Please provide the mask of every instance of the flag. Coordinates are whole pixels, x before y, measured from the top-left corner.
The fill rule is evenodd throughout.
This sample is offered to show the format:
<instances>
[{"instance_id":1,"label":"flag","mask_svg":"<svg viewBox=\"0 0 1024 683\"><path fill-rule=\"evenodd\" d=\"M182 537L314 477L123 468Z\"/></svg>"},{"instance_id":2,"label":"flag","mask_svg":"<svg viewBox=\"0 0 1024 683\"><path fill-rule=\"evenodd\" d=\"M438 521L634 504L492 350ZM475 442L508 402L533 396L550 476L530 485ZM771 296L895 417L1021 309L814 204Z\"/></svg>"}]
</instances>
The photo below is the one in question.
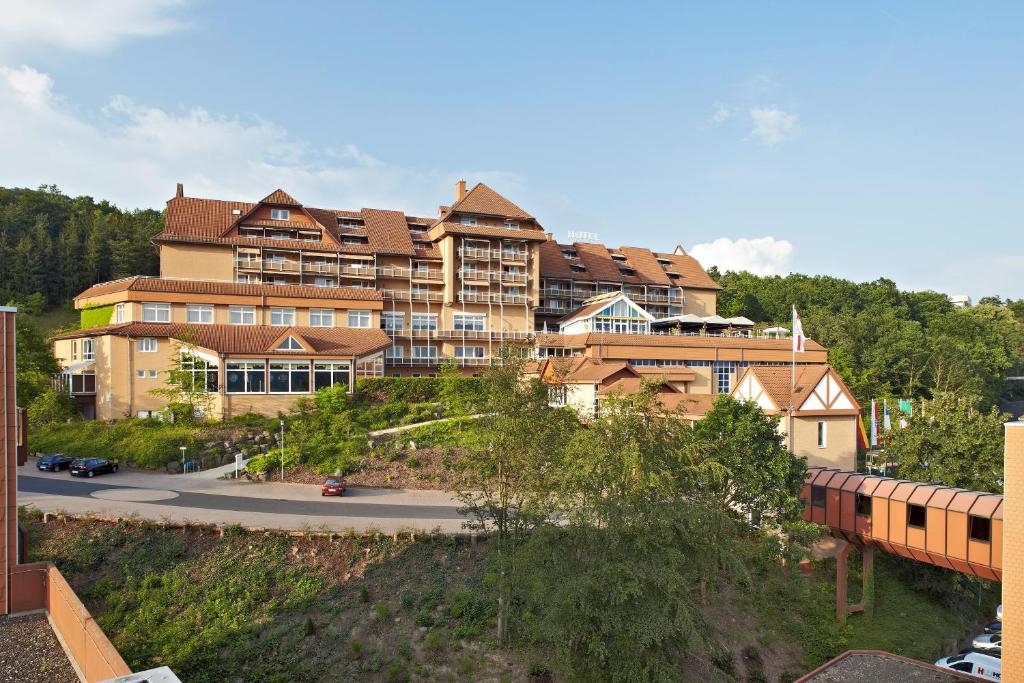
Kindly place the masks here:
<instances>
[{"instance_id":1,"label":"flag","mask_svg":"<svg viewBox=\"0 0 1024 683\"><path fill-rule=\"evenodd\" d=\"M801 320L795 306L792 306L792 313L793 318L792 327L792 343L793 353L805 351L805 339L803 330Z\"/></svg>"},{"instance_id":2,"label":"flag","mask_svg":"<svg viewBox=\"0 0 1024 683\"><path fill-rule=\"evenodd\" d=\"M879 401L872 399L871 400L871 445L879 445Z\"/></svg>"},{"instance_id":3,"label":"flag","mask_svg":"<svg viewBox=\"0 0 1024 683\"><path fill-rule=\"evenodd\" d=\"M857 435L857 447L865 450L869 448L869 439L865 427L863 417L862 415L858 414L857 428L858 426Z\"/></svg>"},{"instance_id":4,"label":"flag","mask_svg":"<svg viewBox=\"0 0 1024 683\"><path fill-rule=\"evenodd\" d=\"M891 418L887 403L887 399L883 399L883 427L885 431L891 430Z\"/></svg>"},{"instance_id":5,"label":"flag","mask_svg":"<svg viewBox=\"0 0 1024 683\"><path fill-rule=\"evenodd\" d=\"M906 427L908 423L907 418L913 416L913 403L911 399L900 399L898 403L898 408L901 413L899 420L899 425L901 429Z\"/></svg>"}]
</instances>

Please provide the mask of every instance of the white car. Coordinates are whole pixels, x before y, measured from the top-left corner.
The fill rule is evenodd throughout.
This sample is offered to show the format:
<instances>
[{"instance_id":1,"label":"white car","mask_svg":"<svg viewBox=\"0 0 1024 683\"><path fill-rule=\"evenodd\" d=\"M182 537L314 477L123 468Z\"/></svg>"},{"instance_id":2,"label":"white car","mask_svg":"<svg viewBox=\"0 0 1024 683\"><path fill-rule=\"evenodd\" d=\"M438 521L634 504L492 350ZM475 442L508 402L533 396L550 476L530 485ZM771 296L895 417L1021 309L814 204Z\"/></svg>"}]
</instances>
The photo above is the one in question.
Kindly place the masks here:
<instances>
[{"instance_id":1,"label":"white car","mask_svg":"<svg viewBox=\"0 0 1024 683\"><path fill-rule=\"evenodd\" d=\"M983 634L975 637L972 643L972 647L979 650L1001 652L1001 634Z\"/></svg>"},{"instance_id":2,"label":"white car","mask_svg":"<svg viewBox=\"0 0 1024 683\"><path fill-rule=\"evenodd\" d=\"M995 657L975 652L954 655L936 660L935 666L942 668L973 675L986 680L1001 681L1001 660Z\"/></svg>"},{"instance_id":3,"label":"white car","mask_svg":"<svg viewBox=\"0 0 1024 683\"><path fill-rule=\"evenodd\" d=\"M1003 608L1002 604L999 604L996 611L996 619L1001 622L1003 617Z\"/></svg>"}]
</instances>

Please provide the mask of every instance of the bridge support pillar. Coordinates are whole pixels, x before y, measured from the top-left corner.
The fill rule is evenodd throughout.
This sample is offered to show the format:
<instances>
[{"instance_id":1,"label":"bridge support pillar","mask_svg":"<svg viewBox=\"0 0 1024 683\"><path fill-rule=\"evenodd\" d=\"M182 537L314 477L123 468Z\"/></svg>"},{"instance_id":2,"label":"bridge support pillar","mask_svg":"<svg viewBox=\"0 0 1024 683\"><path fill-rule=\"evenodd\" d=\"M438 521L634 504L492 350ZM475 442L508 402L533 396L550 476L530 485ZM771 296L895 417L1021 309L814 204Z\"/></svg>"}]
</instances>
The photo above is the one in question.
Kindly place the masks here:
<instances>
[{"instance_id":1,"label":"bridge support pillar","mask_svg":"<svg viewBox=\"0 0 1024 683\"><path fill-rule=\"evenodd\" d=\"M874 605L874 579L873 575L874 555L874 546L859 546L862 560L862 602L852 605L848 603L848 563L850 552L854 546L841 538L838 542L836 557L836 619L839 624L845 625L848 615L863 612L868 617L872 616Z\"/></svg>"},{"instance_id":2,"label":"bridge support pillar","mask_svg":"<svg viewBox=\"0 0 1024 683\"><path fill-rule=\"evenodd\" d=\"M864 614L868 618L873 617L874 603L874 556L875 550L874 546L866 545L868 546L861 546L862 562L862 601Z\"/></svg>"},{"instance_id":3,"label":"bridge support pillar","mask_svg":"<svg viewBox=\"0 0 1024 683\"><path fill-rule=\"evenodd\" d=\"M848 612L847 578L848 574L848 559L850 551L852 547L847 541L839 539L839 549L836 555L836 619L839 624L845 625Z\"/></svg>"}]
</instances>

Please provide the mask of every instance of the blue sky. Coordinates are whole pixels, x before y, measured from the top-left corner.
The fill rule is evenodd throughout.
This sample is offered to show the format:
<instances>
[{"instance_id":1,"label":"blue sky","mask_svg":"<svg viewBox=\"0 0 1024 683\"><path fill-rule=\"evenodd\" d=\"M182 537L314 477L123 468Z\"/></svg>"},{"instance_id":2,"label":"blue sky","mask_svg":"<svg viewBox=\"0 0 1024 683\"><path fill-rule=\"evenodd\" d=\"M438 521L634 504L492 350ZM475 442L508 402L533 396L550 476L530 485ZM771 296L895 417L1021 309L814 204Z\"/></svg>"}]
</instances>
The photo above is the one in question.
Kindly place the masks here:
<instances>
[{"instance_id":1,"label":"blue sky","mask_svg":"<svg viewBox=\"0 0 1024 683\"><path fill-rule=\"evenodd\" d=\"M383 207L430 215L451 198L454 180L486 181L534 214L562 240L570 229L598 232L603 242L669 249L679 242L706 262L767 272L825 273L866 281L886 275L905 288L1024 297L1024 232L1021 228L1024 87L1024 7L1019 3L900 3L893 7L872 3L499 3L258 3L158 0L100 0L86 9L68 0L9 3L0 32L0 127L12 133L0 137L0 185L58 184L66 191L110 198L123 207L160 206L181 179L190 195L256 200L279 185L306 203L342 208Z\"/></svg>"}]
</instances>

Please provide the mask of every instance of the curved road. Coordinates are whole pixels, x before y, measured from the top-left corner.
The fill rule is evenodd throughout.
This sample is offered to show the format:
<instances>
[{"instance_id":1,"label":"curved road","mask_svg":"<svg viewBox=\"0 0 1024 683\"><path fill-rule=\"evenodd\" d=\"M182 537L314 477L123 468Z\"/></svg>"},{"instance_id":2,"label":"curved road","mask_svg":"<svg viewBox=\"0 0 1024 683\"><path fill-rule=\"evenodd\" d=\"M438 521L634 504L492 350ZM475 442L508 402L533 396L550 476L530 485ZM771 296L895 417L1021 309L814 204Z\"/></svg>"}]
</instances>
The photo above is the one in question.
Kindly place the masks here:
<instances>
[{"instance_id":1,"label":"curved road","mask_svg":"<svg viewBox=\"0 0 1024 683\"><path fill-rule=\"evenodd\" d=\"M458 502L443 492L350 488L342 498L321 497L317 486L290 484L255 484L205 478L200 475L176 475L124 471L85 480L73 478L67 473L39 472L32 461L18 472L19 502L49 512L91 513L148 518L291 529L363 530L373 528L383 531L414 529L460 531L465 518L457 512Z\"/></svg>"}]
</instances>

